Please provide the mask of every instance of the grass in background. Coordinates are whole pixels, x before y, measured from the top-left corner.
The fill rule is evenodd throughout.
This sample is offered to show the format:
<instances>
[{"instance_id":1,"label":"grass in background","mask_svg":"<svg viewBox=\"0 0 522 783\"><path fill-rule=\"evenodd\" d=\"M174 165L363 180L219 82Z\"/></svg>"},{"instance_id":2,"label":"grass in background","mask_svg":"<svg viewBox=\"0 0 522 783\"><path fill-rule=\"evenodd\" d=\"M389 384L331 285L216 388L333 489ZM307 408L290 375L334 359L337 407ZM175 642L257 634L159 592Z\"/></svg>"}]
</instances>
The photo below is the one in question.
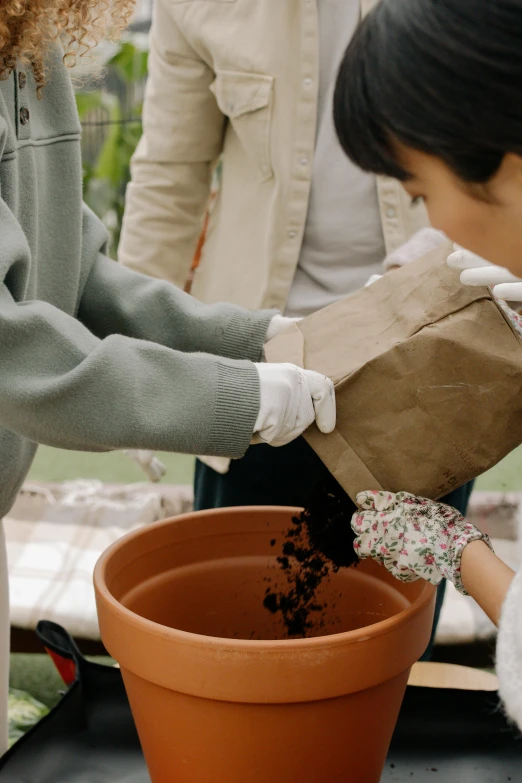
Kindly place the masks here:
<instances>
[{"instance_id":1,"label":"grass in background","mask_svg":"<svg viewBox=\"0 0 522 783\"><path fill-rule=\"evenodd\" d=\"M106 483L121 484L147 481L145 474L128 456L120 452L101 453L91 453L64 451L41 446L39 449L28 478L29 481L56 482L78 479L98 479ZM184 455L159 453L158 456L166 466L167 472L161 483L176 485L192 484L194 469L194 458Z\"/></svg>"},{"instance_id":2,"label":"grass in background","mask_svg":"<svg viewBox=\"0 0 522 783\"><path fill-rule=\"evenodd\" d=\"M130 458L120 452L98 454L63 451L40 446L28 480L48 482L56 482L81 478L86 479L98 479L107 483L129 483L146 481L146 477ZM522 447L513 452L504 460L478 480L476 488L483 491L522 491ZM194 458L185 455L171 454L158 454L168 470L161 483L177 485L191 484L193 480L194 466Z\"/></svg>"},{"instance_id":3,"label":"grass in background","mask_svg":"<svg viewBox=\"0 0 522 783\"><path fill-rule=\"evenodd\" d=\"M479 478L476 485L476 490L503 492L522 491L522 447L519 447L506 457L503 461Z\"/></svg>"}]
</instances>

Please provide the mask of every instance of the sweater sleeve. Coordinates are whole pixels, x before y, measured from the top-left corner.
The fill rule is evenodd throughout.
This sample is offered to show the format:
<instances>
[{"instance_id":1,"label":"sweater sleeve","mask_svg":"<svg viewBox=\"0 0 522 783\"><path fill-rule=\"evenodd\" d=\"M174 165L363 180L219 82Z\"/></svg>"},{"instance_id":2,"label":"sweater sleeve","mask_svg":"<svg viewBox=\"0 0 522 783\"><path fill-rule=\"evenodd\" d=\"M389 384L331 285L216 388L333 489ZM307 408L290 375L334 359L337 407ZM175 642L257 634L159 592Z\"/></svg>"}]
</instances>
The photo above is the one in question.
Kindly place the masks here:
<instances>
[{"instance_id":1,"label":"sweater sleeve","mask_svg":"<svg viewBox=\"0 0 522 783\"><path fill-rule=\"evenodd\" d=\"M29 249L20 225L4 202L0 202L0 427L36 442L67 449L99 451L126 448L137 448L240 457L249 445L259 407L259 378L253 363L214 356L207 353L187 354L149 340L156 335L146 330L160 328L151 316L146 316L142 339L115 333L103 338L103 317L92 317L93 333L84 323L45 301L25 301L17 283L16 270L29 264ZM219 349L220 323L225 341L235 315L206 315L197 309L190 315L181 300L172 310L172 344L195 348L199 339L188 333L201 327L200 349ZM85 286L85 320L92 311L87 305L88 299L101 294L105 268L115 269L97 253ZM151 308L167 307L169 295L161 288L159 298L164 304L155 305L152 289L149 299L140 287L141 278L132 276L125 293L144 299ZM108 293L102 307L115 307L115 318L130 324L133 303L124 317ZM108 286L117 284L107 272ZM166 311L160 323L167 329Z\"/></svg>"},{"instance_id":2,"label":"sweater sleeve","mask_svg":"<svg viewBox=\"0 0 522 783\"><path fill-rule=\"evenodd\" d=\"M250 311L230 304L204 305L170 283L151 278L132 271L105 256L106 233L102 224L89 208L84 207L83 229L84 264L90 271L83 290L79 308L79 319L100 339L115 333L158 343L186 353L203 352L235 359L261 360L264 341L269 324L276 311Z\"/></svg>"},{"instance_id":3,"label":"sweater sleeve","mask_svg":"<svg viewBox=\"0 0 522 783\"><path fill-rule=\"evenodd\" d=\"M223 147L225 118L219 109L210 87L216 76L212 68L188 43L176 21L181 9L169 0L158 0L154 4L150 43L147 86L143 111L143 134L132 161L132 181L127 188L125 212L118 257L127 266L161 279L167 279L182 288L187 280L199 237L203 228L204 216L210 193L212 171Z\"/></svg>"},{"instance_id":4,"label":"sweater sleeve","mask_svg":"<svg viewBox=\"0 0 522 783\"><path fill-rule=\"evenodd\" d=\"M522 570L520 570L512 582L504 603L500 620L497 647L497 673L499 680L499 691L508 716L522 729Z\"/></svg>"}]
</instances>

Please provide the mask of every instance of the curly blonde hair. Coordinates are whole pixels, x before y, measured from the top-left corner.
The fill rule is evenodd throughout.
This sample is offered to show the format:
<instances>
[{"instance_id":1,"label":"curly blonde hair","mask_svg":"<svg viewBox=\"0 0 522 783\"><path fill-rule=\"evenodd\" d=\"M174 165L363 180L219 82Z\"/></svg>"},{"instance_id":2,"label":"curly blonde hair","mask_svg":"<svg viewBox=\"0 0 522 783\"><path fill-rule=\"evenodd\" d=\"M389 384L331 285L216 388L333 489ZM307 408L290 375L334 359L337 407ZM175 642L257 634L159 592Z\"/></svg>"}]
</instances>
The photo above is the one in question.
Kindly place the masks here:
<instances>
[{"instance_id":1,"label":"curly blonde hair","mask_svg":"<svg viewBox=\"0 0 522 783\"><path fill-rule=\"evenodd\" d=\"M69 67L75 64L76 59L92 49L102 37L115 38L127 24L136 0L0 0L0 79L6 79L19 61L31 64L40 95L45 82L45 59L49 45L60 38L65 51L64 60Z\"/></svg>"}]
</instances>

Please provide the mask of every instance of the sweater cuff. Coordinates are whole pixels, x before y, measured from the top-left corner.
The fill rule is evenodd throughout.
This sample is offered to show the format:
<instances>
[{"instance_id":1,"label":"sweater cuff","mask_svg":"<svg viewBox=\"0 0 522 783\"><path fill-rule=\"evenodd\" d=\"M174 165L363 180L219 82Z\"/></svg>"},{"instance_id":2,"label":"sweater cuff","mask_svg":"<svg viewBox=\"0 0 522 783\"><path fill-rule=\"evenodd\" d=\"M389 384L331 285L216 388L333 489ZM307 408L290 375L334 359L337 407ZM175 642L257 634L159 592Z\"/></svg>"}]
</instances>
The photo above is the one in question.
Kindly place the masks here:
<instances>
[{"instance_id":1,"label":"sweater cuff","mask_svg":"<svg viewBox=\"0 0 522 783\"><path fill-rule=\"evenodd\" d=\"M236 366L223 362L217 362L217 398L213 425L208 438L208 447L204 452L210 456L224 456L232 458L239 458L243 456L250 444L259 410L260 404L260 382L258 372L253 364L247 364Z\"/></svg>"},{"instance_id":2,"label":"sweater cuff","mask_svg":"<svg viewBox=\"0 0 522 783\"><path fill-rule=\"evenodd\" d=\"M473 533L465 536L461 542L456 546L452 566L452 570L450 574L444 574L444 576L452 581L457 591L465 597L469 597L469 594L464 587L462 579L461 563L464 550L466 546L475 541L481 541L486 544L494 554L494 549L491 543L489 536L476 529Z\"/></svg>"},{"instance_id":3,"label":"sweater cuff","mask_svg":"<svg viewBox=\"0 0 522 783\"><path fill-rule=\"evenodd\" d=\"M522 569L516 575L509 589L503 605L498 634L496 668L499 681L499 691L508 717L522 729Z\"/></svg>"},{"instance_id":4,"label":"sweater cuff","mask_svg":"<svg viewBox=\"0 0 522 783\"><path fill-rule=\"evenodd\" d=\"M278 310L263 310L261 311L240 311L232 314L227 322L220 345L220 355L232 359L245 359L258 363L262 357L264 342L268 328L273 317L278 314Z\"/></svg>"}]
</instances>

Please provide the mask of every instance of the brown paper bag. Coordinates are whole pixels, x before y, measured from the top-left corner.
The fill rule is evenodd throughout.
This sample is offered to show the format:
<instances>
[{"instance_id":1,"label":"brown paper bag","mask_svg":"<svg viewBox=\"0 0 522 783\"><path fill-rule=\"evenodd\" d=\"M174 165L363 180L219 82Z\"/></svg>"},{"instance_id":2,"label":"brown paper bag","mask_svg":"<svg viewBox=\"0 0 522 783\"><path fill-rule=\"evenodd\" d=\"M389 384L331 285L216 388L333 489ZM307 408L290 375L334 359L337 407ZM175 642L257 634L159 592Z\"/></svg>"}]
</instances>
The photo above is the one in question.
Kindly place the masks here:
<instances>
[{"instance_id":1,"label":"brown paper bag","mask_svg":"<svg viewBox=\"0 0 522 783\"><path fill-rule=\"evenodd\" d=\"M522 442L522 343L487 288L472 288L461 285L458 274L445 264L450 246L444 244L421 259L387 275L369 287L305 319L270 342L265 351L267 361L289 361L332 377L336 387L337 407L337 428L327 437L313 427L304 436L353 500L359 491L372 489L403 490L435 500L489 469Z\"/></svg>"}]
</instances>

